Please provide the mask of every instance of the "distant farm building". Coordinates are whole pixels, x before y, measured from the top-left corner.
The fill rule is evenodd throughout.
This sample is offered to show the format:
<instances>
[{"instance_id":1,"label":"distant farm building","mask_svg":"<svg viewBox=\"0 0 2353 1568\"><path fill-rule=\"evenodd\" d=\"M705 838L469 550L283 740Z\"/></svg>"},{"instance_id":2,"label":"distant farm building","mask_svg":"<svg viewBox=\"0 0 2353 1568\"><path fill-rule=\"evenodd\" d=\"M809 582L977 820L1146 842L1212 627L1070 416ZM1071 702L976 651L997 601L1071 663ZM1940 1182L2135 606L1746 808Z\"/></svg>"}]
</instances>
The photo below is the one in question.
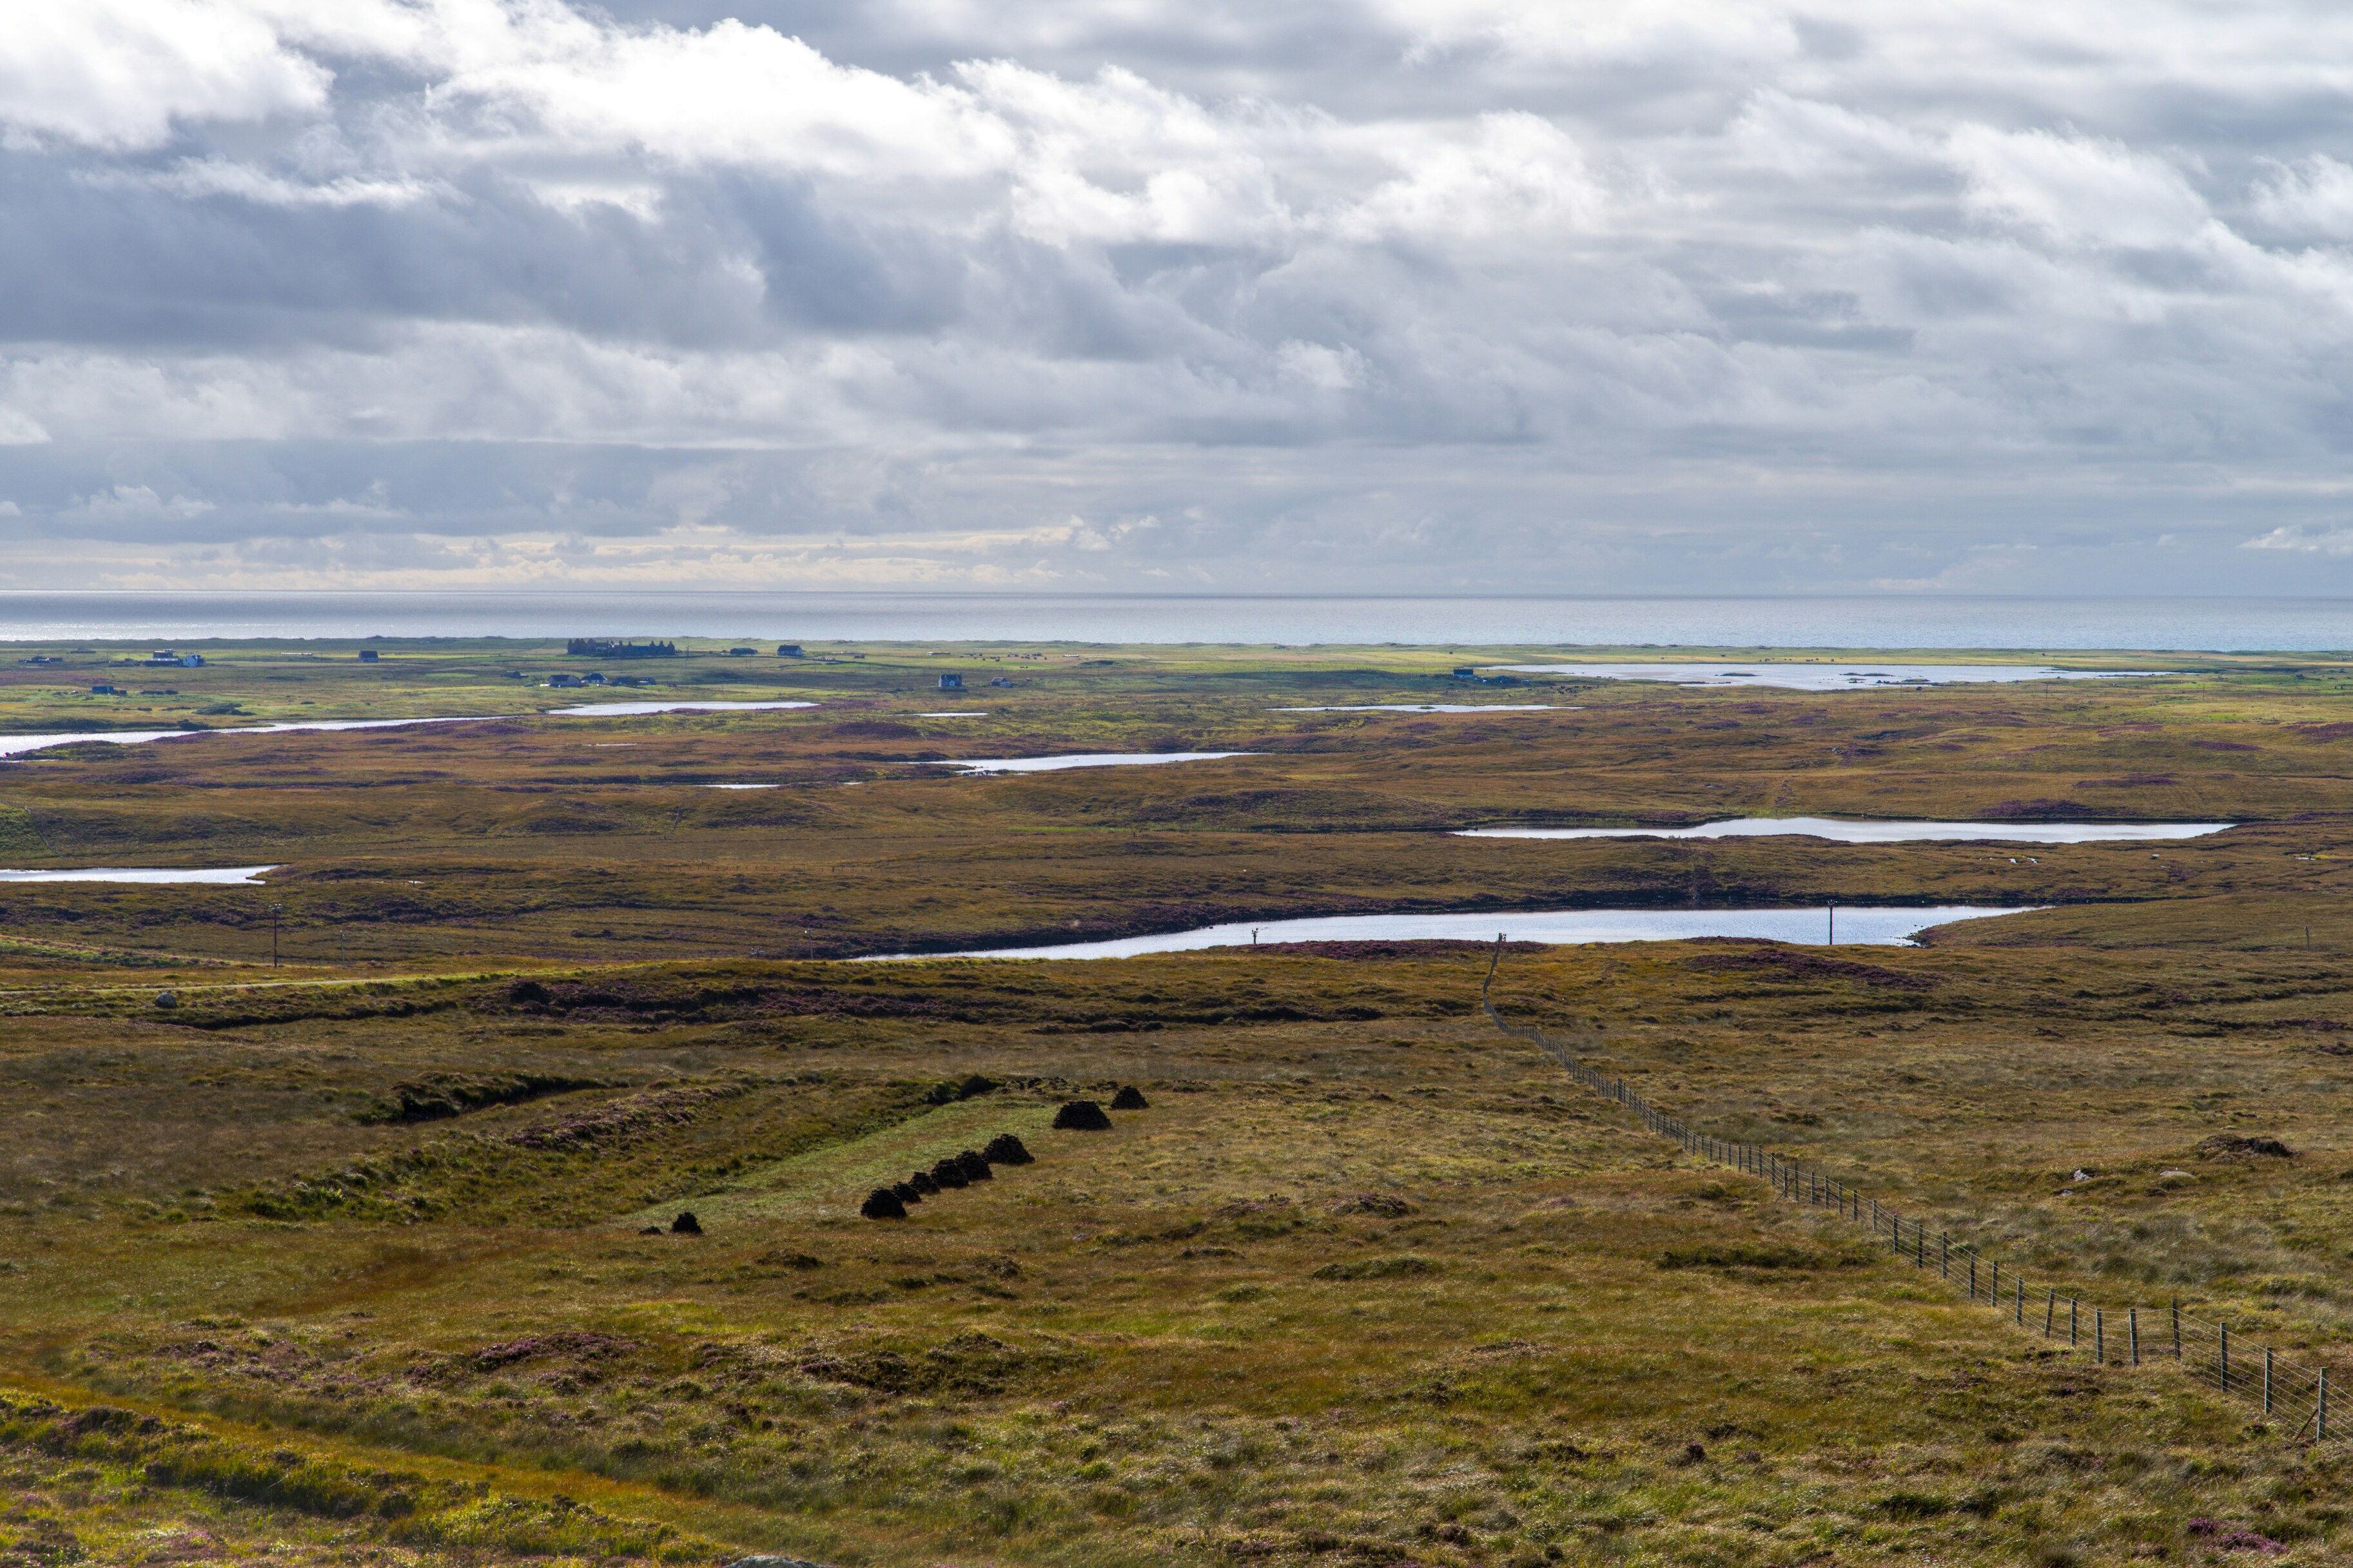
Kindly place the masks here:
<instances>
[{"instance_id":1,"label":"distant farm building","mask_svg":"<svg viewBox=\"0 0 2353 1568\"><path fill-rule=\"evenodd\" d=\"M379 652L375 649L363 649L358 652L357 658L363 662L379 662Z\"/></svg>"},{"instance_id":2,"label":"distant farm building","mask_svg":"<svg viewBox=\"0 0 2353 1568\"><path fill-rule=\"evenodd\" d=\"M964 679L962 674L945 673L938 677L938 689L942 690L960 690L964 689Z\"/></svg>"},{"instance_id":3,"label":"distant farm building","mask_svg":"<svg viewBox=\"0 0 2353 1568\"><path fill-rule=\"evenodd\" d=\"M727 657L751 657L756 654L756 648L746 647L732 647L726 650Z\"/></svg>"},{"instance_id":4,"label":"distant farm building","mask_svg":"<svg viewBox=\"0 0 2353 1568\"><path fill-rule=\"evenodd\" d=\"M776 648L776 658L804 658L803 645L792 644L779 644Z\"/></svg>"},{"instance_id":5,"label":"distant farm building","mask_svg":"<svg viewBox=\"0 0 2353 1568\"><path fill-rule=\"evenodd\" d=\"M672 657L678 654L674 643L668 641L650 641L641 644L617 639L590 638L574 638L567 641L567 655L574 657L619 658L623 658Z\"/></svg>"},{"instance_id":6,"label":"distant farm building","mask_svg":"<svg viewBox=\"0 0 2353 1568\"><path fill-rule=\"evenodd\" d=\"M586 684L580 676L569 674L557 674L551 677L548 685L552 688L581 688Z\"/></svg>"},{"instance_id":7,"label":"distant farm building","mask_svg":"<svg viewBox=\"0 0 2353 1568\"><path fill-rule=\"evenodd\" d=\"M107 695L120 694L115 687L111 684L94 684L90 688L91 694Z\"/></svg>"}]
</instances>

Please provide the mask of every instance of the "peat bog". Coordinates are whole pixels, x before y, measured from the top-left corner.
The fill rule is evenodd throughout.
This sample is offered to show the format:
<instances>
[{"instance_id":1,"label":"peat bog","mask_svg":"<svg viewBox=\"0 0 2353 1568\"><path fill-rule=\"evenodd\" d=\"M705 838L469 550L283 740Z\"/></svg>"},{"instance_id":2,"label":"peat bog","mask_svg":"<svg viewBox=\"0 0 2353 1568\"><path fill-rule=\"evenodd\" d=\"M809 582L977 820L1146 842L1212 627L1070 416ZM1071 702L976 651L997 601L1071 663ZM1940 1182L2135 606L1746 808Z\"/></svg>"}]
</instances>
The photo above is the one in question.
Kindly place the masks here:
<instances>
[{"instance_id":1,"label":"peat bog","mask_svg":"<svg viewBox=\"0 0 2353 1568\"><path fill-rule=\"evenodd\" d=\"M0 732L76 737L0 760L0 863L16 869L275 866L259 887L13 881L0 888L0 1551L25 1563L717 1563L764 1551L839 1564L1408 1564L2194 1562L2227 1550L2319 1563L2353 1551L2347 1459L2169 1367L2098 1367L1977 1310L1831 1218L1653 1138L1482 1014L1544 1025L1681 1119L1818 1165L2093 1297L2159 1299L2353 1373L2353 916L2352 667L2316 658L2083 660L2147 678L1799 690L1528 675L1506 716L1387 709L1458 702L1467 650L817 647L807 660L667 659L648 701L814 704L560 718L556 646L380 642L375 662L318 645L222 645L162 690L98 698L79 665L0 668ZM1744 939L1580 946L1292 942L1078 963L842 961L1344 915L1564 910L1793 909L1829 905L2036 907L1849 952ZM2237 823L2166 842L1836 844L1800 836L1489 841L1463 828L1692 826L1750 816L1967 823ZM1166 765L955 776L958 758L1249 752ZM431 716L438 725L111 742L105 734ZM1478 667L1642 658L1639 650L1492 648ZM989 691L986 713L927 714L944 668Z\"/></svg>"}]
</instances>

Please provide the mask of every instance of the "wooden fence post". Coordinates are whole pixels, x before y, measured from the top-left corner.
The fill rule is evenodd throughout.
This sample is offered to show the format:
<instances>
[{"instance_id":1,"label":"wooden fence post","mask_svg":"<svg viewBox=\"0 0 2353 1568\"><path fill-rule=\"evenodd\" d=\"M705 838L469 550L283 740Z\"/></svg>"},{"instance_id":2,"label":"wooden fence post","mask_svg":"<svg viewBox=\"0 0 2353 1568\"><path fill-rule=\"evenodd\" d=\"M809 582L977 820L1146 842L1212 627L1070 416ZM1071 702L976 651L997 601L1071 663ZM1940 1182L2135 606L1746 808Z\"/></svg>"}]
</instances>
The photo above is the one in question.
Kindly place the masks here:
<instances>
[{"instance_id":1,"label":"wooden fence post","mask_svg":"<svg viewBox=\"0 0 2353 1568\"><path fill-rule=\"evenodd\" d=\"M2219 1364L2221 1386L2225 1393L2230 1390L2229 1343L2227 1322L2219 1326Z\"/></svg>"},{"instance_id":2,"label":"wooden fence post","mask_svg":"<svg viewBox=\"0 0 2353 1568\"><path fill-rule=\"evenodd\" d=\"M2131 1365L2137 1366L2140 1363L2140 1356L2137 1331L2137 1306L2128 1309L2128 1328L2130 1347Z\"/></svg>"},{"instance_id":3,"label":"wooden fence post","mask_svg":"<svg viewBox=\"0 0 2353 1568\"><path fill-rule=\"evenodd\" d=\"M2055 1313L2055 1287L2050 1289L2046 1303L2046 1313L2045 1334L2046 1340L2052 1335L2053 1318Z\"/></svg>"},{"instance_id":4,"label":"wooden fence post","mask_svg":"<svg viewBox=\"0 0 2353 1568\"><path fill-rule=\"evenodd\" d=\"M2070 1336L2071 1348L2078 1343L2079 1299L2071 1297Z\"/></svg>"},{"instance_id":5,"label":"wooden fence post","mask_svg":"<svg viewBox=\"0 0 2353 1568\"><path fill-rule=\"evenodd\" d=\"M2262 1394L2263 1410L2267 1416L2273 1412L2273 1378L2274 1351L2268 1346L2264 1348Z\"/></svg>"},{"instance_id":6,"label":"wooden fence post","mask_svg":"<svg viewBox=\"0 0 2353 1568\"><path fill-rule=\"evenodd\" d=\"M2182 1359L2182 1340L2180 1327L2180 1315L2178 1297L2171 1300L2172 1337L2175 1357L2178 1363Z\"/></svg>"}]
</instances>

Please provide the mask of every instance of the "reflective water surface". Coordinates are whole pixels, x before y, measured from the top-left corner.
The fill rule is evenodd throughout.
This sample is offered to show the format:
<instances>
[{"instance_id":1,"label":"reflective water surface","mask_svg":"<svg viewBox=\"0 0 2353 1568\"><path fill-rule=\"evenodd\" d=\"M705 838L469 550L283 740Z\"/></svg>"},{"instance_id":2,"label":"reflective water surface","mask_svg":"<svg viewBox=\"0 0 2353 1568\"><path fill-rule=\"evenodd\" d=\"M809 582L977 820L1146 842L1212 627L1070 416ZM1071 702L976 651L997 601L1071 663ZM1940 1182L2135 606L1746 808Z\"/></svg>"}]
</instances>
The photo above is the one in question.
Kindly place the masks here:
<instances>
[{"instance_id":1,"label":"reflective water surface","mask_svg":"<svg viewBox=\"0 0 2353 1568\"><path fill-rule=\"evenodd\" d=\"M1857 821L1807 817L1736 819L1682 828L1654 827L1598 828L1492 827L1460 830L1452 836L1493 838L1577 839L1626 837L1702 839L1776 836L1803 836L1852 844L1994 841L2043 844L2166 841L2206 836L2238 826L2231 823L2076 823Z\"/></svg>"},{"instance_id":2,"label":"reflective water surface","mask_svg":"<svg viewBox=\"0 0 2353 1568\"><path fill-rule=\"evenodd\" d=\"M1594 910L1360 915L1225 924L1186 931L1104 941L920 956L1093 959L1282 942L1432 940L1493 941L1500 934L1514 941L1566 944L1736 937L1820 945L1905 945L1922 930L1955 921L2028 912L2028 908L1940 907L1917 908L1839 907L1834 912L1822 907L1748 910Z\"/></svg>"}]
</instances>

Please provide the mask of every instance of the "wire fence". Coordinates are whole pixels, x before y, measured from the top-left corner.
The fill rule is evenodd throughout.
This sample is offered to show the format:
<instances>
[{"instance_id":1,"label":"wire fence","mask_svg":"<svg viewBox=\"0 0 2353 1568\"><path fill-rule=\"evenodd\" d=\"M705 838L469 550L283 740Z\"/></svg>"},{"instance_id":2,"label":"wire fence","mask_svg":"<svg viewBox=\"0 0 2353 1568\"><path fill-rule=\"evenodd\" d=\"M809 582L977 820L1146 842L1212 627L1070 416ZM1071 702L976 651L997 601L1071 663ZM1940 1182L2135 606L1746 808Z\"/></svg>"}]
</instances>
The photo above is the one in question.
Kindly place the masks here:
<instances>
[{"instance_id":1,"label":"wire fence","mask_svg":"<svg viewBox=\"0 0 2353 1568\"><path fill-rule=\"evenodd\" d=\"M1884 1204L1841 1181L1757 1144L1715 1137L1657 1110L1620 1079L1602 1074L1578 1058L1569 1044L1534 1026L1507 1023L1488 995L1504 949L1501 935L1482 989L1482 1007L1498 1030L1535 1045L1585 1088L1630 1110L1651 1133L1677 1141L1687 1152L1763 1180L1786 1200L1830 1211L1869 1230L1893 1255L1981 1300L2004 1320L2106 1365L2174 1364L2222 1392L2259 1404L2264 1416L2296 1420L2293 1436L2336 1444L2353 1437L2337 1411L2338 1429L2331 1431L2331 1380L2327 1368L2292 1363L2232 1331L2227 1323L2206 1321L2182 1310L2178 1300L2155 1308L2094 1304L2052 1284L2033 1282L2021 1270Z\"/></svg>"}]
</instances>

